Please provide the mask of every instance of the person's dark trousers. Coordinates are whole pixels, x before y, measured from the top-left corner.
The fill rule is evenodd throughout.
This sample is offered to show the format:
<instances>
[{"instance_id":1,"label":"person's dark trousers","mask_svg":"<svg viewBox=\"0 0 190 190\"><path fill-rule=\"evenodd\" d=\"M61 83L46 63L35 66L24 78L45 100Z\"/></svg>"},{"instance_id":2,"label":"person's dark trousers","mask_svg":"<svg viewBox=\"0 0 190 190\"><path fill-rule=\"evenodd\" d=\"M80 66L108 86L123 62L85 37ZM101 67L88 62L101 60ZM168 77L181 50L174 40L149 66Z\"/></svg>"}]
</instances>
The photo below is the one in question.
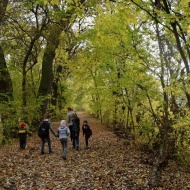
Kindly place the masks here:
<instances>
[{"instance_id":1,"label":"person's dark trousers","mask_svg":"<svg viewBox=\"0 0 190 190\"><path fill-rule=\"evenodd\" d=\"M69 125L70 133L70 138L72 143L73 135L73 130L72 132L73 128L73 125Z\"/></svg>"},{"instance_id":2,"label":"person's dark trousers","mask_svg":"<svg viewBox=\"0 0 190 190\"><path fill-rule=\"evenodd\" d=\"M86 147L88 147L88 143L89 137L86 135L85 134L85 139Z\"/></svg>"},{"instance_id":3,"label":"person's dark trousers","mask_svg":"<svg viewBox=\"0 0 190 190\"><path fill-rule=\"evenodd\" d=\"M72 143L74 149L75 147L75 143L76 145L75 139L75 135L72 131Z\"/></svg>"},{"instance_id":4,"label":"person's dark trousers","mask_svg":"<svg viewBox=\"0 0 190 190\"><path fill-rule=\"evenodd\" d=\"M44 150L45 142L49 143L48 144L49 149L49 153L51 153L52 152L51 147L51 141L49 137L45 137L40 139L42 140L41 144L41 153L44 154Z\"/></svg>"},{"instance_id":5,"label":"person's dark trousers","mask_svg":"<svg viewBox=\"0 0 190 190\"><path fill-rule=\"evenodd\" d=\"M22 140L18 140L20 141L20 149L25 149L26 147L26 139Z\"/></svg>"},{"instance_id":6,"label":"person's dark trousers","mask_svg":"<svg viewBox=\"0 0 190 190\"><path fill-rule=\"evenodd\" d=\"M79 134L77 133L78 134L73 133L72 144L73 144L73 148L74 148L78 149L79 145Z\"/></svg>"}]
</instances>

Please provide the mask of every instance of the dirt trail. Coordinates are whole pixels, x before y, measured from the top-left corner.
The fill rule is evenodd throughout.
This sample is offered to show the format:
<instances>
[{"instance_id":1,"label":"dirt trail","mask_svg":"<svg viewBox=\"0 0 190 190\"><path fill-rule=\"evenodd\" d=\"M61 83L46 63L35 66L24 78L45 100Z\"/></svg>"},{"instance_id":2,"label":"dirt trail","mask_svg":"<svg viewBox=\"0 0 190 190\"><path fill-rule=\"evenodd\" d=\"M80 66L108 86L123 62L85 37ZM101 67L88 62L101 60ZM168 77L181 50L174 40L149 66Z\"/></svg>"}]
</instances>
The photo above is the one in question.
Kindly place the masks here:
<instances>
[{"instance_id":1,"label":"dirt trail","mask_svg":"<svg viewBox=\"0 0 190 190\"><path fill-rule=\"evenodd\" d=\"M84 112L77 112L80 118L81 122L85 119L87 119L93 131L93 135L89 142L89 149L85 150L84 138L80 132L80 147L79 151L73 150L71 143L69 140L67 157L66 161L62 159L62 151L60 143L58 139L51 134L53 154L40 154L40 139L35 135L28 139L26 150L22 151L18 150L18 143L13 144L13 145L0 148L0 157L1 161L0 166L0 189L16 190L43 190L47 189L60 190L135 190L140 189L145 190L151 189L149 186L151 170L150 165L140 164L140 152L134 149L130 145L126 146L124 144L124 140L121 140L111 132L107 130L105 126L101 124L98 120L84 114ZM187 177L183 183L180 183L177 174L181 177L184 173L174 173L172 179L169 175L170 182L166 181L163 188L159 189L188 189L189 182ZM54 123L54 128L58 129L59 122ZM44 150L47 152L47 144ZM174 183L176 188L172 188Z\"/></svg>"}]
</instances>

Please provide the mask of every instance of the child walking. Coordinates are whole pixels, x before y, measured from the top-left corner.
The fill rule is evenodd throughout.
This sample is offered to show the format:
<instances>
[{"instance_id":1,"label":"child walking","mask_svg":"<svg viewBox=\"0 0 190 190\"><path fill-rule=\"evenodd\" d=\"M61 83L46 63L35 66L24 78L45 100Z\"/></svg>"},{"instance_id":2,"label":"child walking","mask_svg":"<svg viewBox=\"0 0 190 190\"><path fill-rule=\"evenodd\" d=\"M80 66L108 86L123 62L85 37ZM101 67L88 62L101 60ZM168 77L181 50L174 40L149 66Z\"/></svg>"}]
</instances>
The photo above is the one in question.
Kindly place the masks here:
<instances>
[{"instance_id":1,"label":"child walking","mask_svg":"<svg viewBox=\"0 0 190 190\"><path fill-rule=\"evenodd\" d=\"M20 123L20 127L18 131L18 136L20 145L20 149L25 149L26 147L26 141L28 132L30 135L31 133L26 129L26 125L23 121L21 122Z\"/></svg>"},{"instance_id":2,"label":"child walking","mask_svg":"<svg viewBox=\"0 0 190 190\"><path fill-rule=\"evenodd\" d=\"M89 126L88 123L88 122L89 121L85 120L84 119L82 128L83 134L84 137L85 135L85 139L86 149L88 149L88 141L91 135L92 135L92 131Z\"/></svg>"},{"instance_id":3,"label":"child walking","mask_svg":"<svg viewBox=\"0 0 190 190\"><path fill-rule=\"evenodd\" d=\"M61 125L58 129L57 135L59 138L60 142L62 146L63 152L63 157L62 157L65 161L66 159L67 150L68 136L70 135L70 131L68 127L66 126L66 122L67 121L63 120L61 121Z\"/></svg>"}]
</instances>

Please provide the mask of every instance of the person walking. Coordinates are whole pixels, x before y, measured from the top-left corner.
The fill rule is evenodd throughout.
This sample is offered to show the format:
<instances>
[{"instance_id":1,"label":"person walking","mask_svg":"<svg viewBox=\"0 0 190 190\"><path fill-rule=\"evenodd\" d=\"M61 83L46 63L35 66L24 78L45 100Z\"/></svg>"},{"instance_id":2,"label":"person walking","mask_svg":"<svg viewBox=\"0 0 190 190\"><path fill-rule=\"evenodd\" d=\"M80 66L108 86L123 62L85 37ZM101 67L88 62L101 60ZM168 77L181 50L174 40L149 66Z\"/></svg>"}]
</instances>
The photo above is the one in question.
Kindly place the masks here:
<instances>
[{"instance_id":1,"label":"person walking","mask_svg":"<svg viewBox=\"0 0 190 190\"><path fill-rule=\"evenodd\" d=\"M66 159L67 150L68 136L70 135L70 131L68 127L66 126L66 122L67 121L63 120L61 121L61 125L58 129L57 135L59 139L62 146L63 152L63 157L62 157L65 161Z\"/></svg>"},{"instance_id":2,"label":"person walking","mask_svg":"<svg viewBox=\"0 0 190 190\"><path fill-rule=\"evenodd\" d=\"M50 119L50 115L48 114L44 114L44 118L39 127L38 134L38 135L41 139L41 154L44 154L44 150L45 142L49 143L48 144L49 149L49 153L52 153L51 142L49 131L50 130L53 134L55 137L56 135L51 124Z\"/></svg>"},{"instance_id":3,"label":"person walking","mask_svg":"<svg viewBox=\"0 0 190 190\"><path fill-rule=\"evenodd\" d=\"M67 117L66 119L70 130L71 135L70 136L71 141L72 143L73 134L72 133L73 129L72 131L73 125L73 123L71 117L73 114L76 114L71 107L68 107L67 110L68 110Z\"/></svg>"},{"instance_id":4,"label":"person walking","mask_svg":"<svg viewBox=\"0 0 190 190\"><path fill-rule=\"evenodd\" d=\"M82 128L83 134L83 138L85 135L85 141L86 149L88 149L88 141L91 135L92 135L92 131L88 124L88 122L89 121L85 120L84 119Z\"/></svg>"},{"instance_id":5,"label":"person walking","mask_svg":"<svg viewBox=\"0 0 190 190\"><path fill-rule=\"evenodd\" d=\"M73 148L75 148L77 150L79 150L79 140L80 126L80 120L76 114L72 114L71 119L73 123L72 132L72 134L73 138L72 136Z\"/></svg>"},{"instance_id":6,"label":"person walking","mask_svg":"<svg viewBox=\"0 0 190 190\"><path fill-rule=\"evenodd\" d=\"M27 134L31 134L32 133L28 131L26 127L26 125L23 120L21 123L20 121L20 127L18 131L18 135L20 147L20 149L24 150L26 147L27 138Z\"/></svg>"}]
</instances>

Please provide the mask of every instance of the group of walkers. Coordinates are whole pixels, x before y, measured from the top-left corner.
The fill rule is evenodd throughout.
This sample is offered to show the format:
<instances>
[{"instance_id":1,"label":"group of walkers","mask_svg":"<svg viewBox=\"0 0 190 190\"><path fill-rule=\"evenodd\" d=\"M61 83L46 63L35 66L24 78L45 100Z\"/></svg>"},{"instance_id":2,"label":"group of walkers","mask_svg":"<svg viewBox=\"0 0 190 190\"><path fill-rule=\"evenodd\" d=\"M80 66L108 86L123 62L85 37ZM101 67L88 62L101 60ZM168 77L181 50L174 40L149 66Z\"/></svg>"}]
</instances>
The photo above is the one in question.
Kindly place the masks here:
<instances>
[{"instance_id":1,"label":"group of walkers","mask_svg":"<svg viewBox=\"0 0 190 190\"><path fill-rule=\"evenodd\" d=\"M72 108L69 107L67 110L68 110L68 114L67 115L66 120L61 120L60 125L57 131L58 132L55 132L50 121L50 115L48 114L44 114L44 116L43 120L40 125L38 131L38 136L40 137L41 141L41 154L44 154L44 147L46 142L48 143L49 153L52 153L51 142L49 131L51 131L55 137L58 137L60 142L62 146L63 154L62 158L66 161L67 148L69 135L72 145L73 149L79 150L79 144L80 124L80 120L76 113L77 112L74 112ZM22 121L20 124L20 128L18 133L20 145L20 149L25 149L26 145L26 136L28 132L25 127L27 125ZM86 149L88 149L88 141L91 135L92 135L92 131L88 124L88 120L84 120L82 126L82 130L84 138L85 136L85 141Z\"/></svg>"}]
</instances>

